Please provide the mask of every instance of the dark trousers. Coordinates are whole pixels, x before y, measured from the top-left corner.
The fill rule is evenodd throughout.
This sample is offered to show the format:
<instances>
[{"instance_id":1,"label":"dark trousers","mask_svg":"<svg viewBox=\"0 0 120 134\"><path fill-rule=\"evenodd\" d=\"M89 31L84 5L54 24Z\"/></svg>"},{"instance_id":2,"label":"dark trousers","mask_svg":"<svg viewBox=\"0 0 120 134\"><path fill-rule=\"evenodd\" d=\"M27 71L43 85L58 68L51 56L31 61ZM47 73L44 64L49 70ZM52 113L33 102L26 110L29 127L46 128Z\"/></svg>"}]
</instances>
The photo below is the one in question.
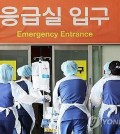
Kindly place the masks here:
<instances>
[{"instance_id":1,"label":"dark trousers","mask_svg":"<svg viewBox=\"0 0 120 134\"><path fill-rule=\"evenodd\" d=\"M21 134L30 134L30 132L32 124L32 120L30 116L29 115L29 114L25 115L19 115L19 120L21 124L22 129L21 132L22 130Z\"/></svg>"},{"instance_id":2,"label":"dark trousers","mask_svg":"<svg viewBox=\"0 0 120 134\"><path fill-rule=\"evenodd\" d=\"M120 119L118 118L119 119L111 118L104 118L102 121L102 134L120 134Z\"/></svg>"},{"instance_id":3,"label":"dark trousers","mask_svg":"<svg viewBox=\"0 0 120 134\"><path fill-rule=\"evenodd\" d=\"M60 126L61 130L61 134L71 134L72 130L73 132L73 134L87 134L87 128L88 120L86 119L78 119L80 120L76 119L74 120L62 121L61 124L61 128Z\"/></svg>"},{"instance_id":4,"label":"dark trousers","mask_svg":"<svg viewBox=\"0 0 120 134\"><path fill-rule=\"evenodd\" d=\"M4 111L5 112L0 112L0 134L13 134L13 130L15 125L15 118L13 113L11 110L10 112L7 116L6 118L6 112Z\"/></svg>"}]
</instances>

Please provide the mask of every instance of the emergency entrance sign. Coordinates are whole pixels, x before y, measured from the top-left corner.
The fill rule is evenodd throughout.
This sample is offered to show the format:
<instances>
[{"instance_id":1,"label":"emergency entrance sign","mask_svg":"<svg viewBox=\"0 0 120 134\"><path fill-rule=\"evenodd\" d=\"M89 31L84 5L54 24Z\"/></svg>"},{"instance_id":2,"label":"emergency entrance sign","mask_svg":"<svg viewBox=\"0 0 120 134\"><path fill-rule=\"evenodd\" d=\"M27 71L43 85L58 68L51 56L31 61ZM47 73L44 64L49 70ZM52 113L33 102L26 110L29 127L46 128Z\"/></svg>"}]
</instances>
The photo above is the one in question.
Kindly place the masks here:
<instances>
[{"instance_id":1,"label":"emergency entrance sign","mask_svg":"<svg viewBox=\"0 0 120 134\"><path fill-rule=\"evenodd\" d=\"M87 64L86 60L76 60L74 61L78 66L78 71L76 75L77 76L84 80L87 80L87 68L86 64Z\"/></svg>"},{"instance_id":2,"label":"emergency entrance sign","mask_svg":"<svg viewBox=\"0 0 120 134\"><path fill-rule=\"evenodd\" d=\"M94 0L37 0L19 0L19 2L15 2L18 0L0 0L0 43L40 43L44 44L49 43L81 43L120 43L120 0L97 0L97 2Z\"/></svg>"}]
</instances>

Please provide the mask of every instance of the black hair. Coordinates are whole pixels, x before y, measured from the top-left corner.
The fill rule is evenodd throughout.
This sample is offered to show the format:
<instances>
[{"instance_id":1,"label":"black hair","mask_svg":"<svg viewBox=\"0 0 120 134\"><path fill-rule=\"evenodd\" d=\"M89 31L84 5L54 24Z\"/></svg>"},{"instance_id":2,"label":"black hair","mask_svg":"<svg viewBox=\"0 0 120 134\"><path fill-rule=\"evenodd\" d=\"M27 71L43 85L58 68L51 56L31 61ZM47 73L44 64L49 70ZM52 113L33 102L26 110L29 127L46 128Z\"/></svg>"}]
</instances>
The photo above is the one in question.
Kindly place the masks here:
<instances>
[{"instance_id":1,"label":"black hair","mask_svg":"<svg viewBox=\"0 0 120 134\"><path fill-rule=\"evenodd\" d=\"M112 75L116 75L120 76L120 62L118 61L113 61L109 64L109 68L110 70Z\"/></svg>"}]
</instances>

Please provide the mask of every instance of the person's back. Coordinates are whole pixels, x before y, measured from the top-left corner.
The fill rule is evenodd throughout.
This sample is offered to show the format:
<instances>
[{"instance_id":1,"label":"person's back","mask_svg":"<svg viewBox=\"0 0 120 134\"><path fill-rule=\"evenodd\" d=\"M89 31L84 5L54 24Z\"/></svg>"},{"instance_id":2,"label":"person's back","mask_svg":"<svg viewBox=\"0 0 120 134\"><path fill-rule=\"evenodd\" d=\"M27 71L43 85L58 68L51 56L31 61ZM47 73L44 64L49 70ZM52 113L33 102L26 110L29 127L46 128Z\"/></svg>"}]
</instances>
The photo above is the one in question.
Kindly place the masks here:
<instances>
[{"instance_id":1,"label":"person's back","mask_svg":"<svg viewBox=\"0 0 120 134\"><path fill-rule=\"evenodd\" d=\"M29 94L28 87L24 80L23 80L16 82L27 94ZM19 109L17 106L18 115L20 115L18 116L23 115L27 116L28 114L26 110L24 109L22 105L21 105ZM31 119L30 122L32 122ZM24 103L24 105L25 105L25 104Z\"/></svg>"},{"instance_id":2,"label":"person's back","mask_svg":"<svg viewBox=\"0 0 120 134\"><path fill-rule=\"evenodd\" d=\"M0 110L1 108L0 117L0 134L4 134L5 131L6 134L10 133L11 134L13 130L14 129L10 129L14 127L15 123L15 118L13 113L12 110L10 110L9 115L10 116L6 116L6 110L1 111L3 110L1 109L8 108L6 109L10 108L9 109L13 107L14 103L14 99L13 99L11 87L10 83L5 83L7 84L0 83ZM11 126L9 127L8 123L9 125L11 122ZM1 125L3 126L3 129L1 129ZM4 125L1 124L1 122L1 120L3 124L4 122ZM7 117L7 122L6 120Z\"/></svg>"},{"instance_id":3,"label":"person's back","mask_svg":"<svg viewBox=\"0 0 120 134\"><path fill-rule=\"evenodd\" d=\"M34 98L36 98L36 102L34 103L42 103L45 96L43 97L44 96L39 96L40 92L39 94L40 91L38 89L38 91L33 89L32 82L31 83L30 79L32 75L32 70L31 66L27 65L25 65L17 69L17 71L18 75L22 78L21 79L16 81L16 83L22 88L20 89L26 92L26 94L36 97ZM31 134L33 129L33 128L35 124L35 117L34 110L32 106L33 105L29 105L24 103L20 103L20 108L18 104L17 109L19 117L19 120L21 124L22 128L22 132L20 133ZM46 98L46 100L50 101L49 100L49 99Z\"/></svg>"},{"instance_id":4,"label":"person's back","mask_svg":"<svg viewBox=\"0 0 120 134\"><path fill-rule=\"evenodd\" d=\"M98 86L98 88L94 89L91 93L91 98L93 105L98 106L101 104L100 112L99 113L102 125L102 134L119 134L120 132L120 123L119 125L120 117L120 84L120 62L118 61L112 61L109 65L110 75L107 77L101 80L101 82ZM96 97L94 97L95 95L96 93ZM101 101L102 103L102 104L100 103Z\"/></svg>"},{"instance_id":5,"label":"person's back","mask_svg":"<svg viewBox=\"0 0 120 134\"><path fill-rule=\"evenodd\" d=\"M63 78L57 82L53 92L53 103L54 107L60 114L59 113L58 124L58 133L63 134L71 134L72 130L74 132L72 133L78 134L82 133L86 134L87 130L88 117L89 113L86 107L86 99L87 89L86 82L75 75L77 72L77 65L75 62L71 61L66 61L61 65L61 69L66 77ZM60 112L58 111L60 110ZM60 109L59 108L60 106Z\"/></svg>"},{"instance_id":6,"label":"person's back","mask_svg":"<svg viewBox=\"0 0 120 134\"><path fill-rule=\"evenodd\" d=\"M105 83L104 86L102 98L103 98L103 103L113 105L111 104L115 105L119 105L120 103L120 79L118 80L110 80Z\"/></svg>"},{"instance_id":7,"label":"person's back","mask_svg":"<svg viewBox=\"0 0 120 134\"><path fill-rule=\"evenodd\" d=\"M58 90L61 100L62 103L67 103L71 104L76 103L83 104L85 100L87 88L86 86L86 82L78 77L77 77L73 75L74 76L69 76L65 78L63 78L61 84L59 86L59 90ZM62 118L62 121L76 119L87 119L87 115L81 110L74 106L71 106L71 107L67 109ZM74 112L75 114L72 113Z\"/></svg>"},{"instance_id":8,"label":"person's back","mask_svg":"<svg viewBox=\"0 0 120 134\"><path fill-rule=\"evenodd\" d=\"M14 104L14 100L12 94L11 87L10 83L5 83L7 84L0 83L0 107L5 107L3 108L12 107Z\"/></svg>"},{"instance_id":9,"label":"person's back","mask_svg":"<svg viewBox=\"0 0 120 134\"><path fill-rule=\"evenodd\" d=\"M32 105L28 105L21 103L21 104L20 108L17 107L18 114L19 116L19 120L21 124L22 128L22 132L20 133L23 133L30 134L34 126L35 122L35 118L34 111ZM30 81L29 80L32 74L32 70L31 66L27 65L25 65L17 69L17 71L18 75L22 78L19 80L15 82L21 87L21 90L24 90L28 95L30 94L30 90L32 90L32 85Z\"/></svg>"},{"instance_id":10,"label":"person's back","mask_svg":"<svg viewBox=\"0 0 120 134\"><path fill-rule=\"evenodd\" d=\"M18 121L18 116L17 111L15 107L15 102L20 102L28 104L31 104L37 100L33 97L26 94L26 92L22 91L21 90L20 86L13 81L12 82L13 71L13 67L7 64L3 64L1 65L0 66L0 134L13 134L13 131L15 127L18 134L20 134L20 125Z\"/></svg>"},{"instance_id":11,"label":"person's back","mask_svg":"<svg viewBox=\"0 0 120 134\"><path fill-rule=\"evenodd\" d=\"M86 90L87 90L85 81L84 81L81 79L75 76L70 76L62 82L61 83L59 86L59 91L62 101L62 103L73 103L77 102L75 103L80 103L82 104L84 102L86 94ZM67 91L67 95L66 93Z\"/></svg>"},{"instance_id":12,"label":"person's back","mask_svg":"<svg viewBox=\"0 0 120 134\"><path fill-rule=\"evenodd\" d=\"M17 83L28 95L29 93L28 86L25 82L24 80L19 80L21 81L17 81Z\"/></svg>"}]
</instances>

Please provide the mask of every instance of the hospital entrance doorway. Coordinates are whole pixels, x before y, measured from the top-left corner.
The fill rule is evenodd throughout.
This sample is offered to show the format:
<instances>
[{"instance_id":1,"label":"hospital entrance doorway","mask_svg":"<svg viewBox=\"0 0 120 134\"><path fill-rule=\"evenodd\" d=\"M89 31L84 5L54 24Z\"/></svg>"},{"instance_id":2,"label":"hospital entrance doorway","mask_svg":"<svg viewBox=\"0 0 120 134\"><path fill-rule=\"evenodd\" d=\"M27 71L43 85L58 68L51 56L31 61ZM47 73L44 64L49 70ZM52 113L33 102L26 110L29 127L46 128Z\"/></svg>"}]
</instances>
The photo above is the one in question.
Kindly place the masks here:
<instances>
[{"instance_id":1,"label":"hospital entrance doorway","mask_svg":"<svg viewBox=\"0 0 120 134\"><path fill-rule=\"evenodd\" d=\"M85 45L74 45L76 44L70 45L65 45L61 44L61 45L58 46L58 45L53 46L52 51L53 58L52 59L53 63L52 64L53 71L52 74L53 86L59 80L64 77L63 74L63 72L61 70L61 64L66 61L68 60L72 60L76 62L78 66L78 69L77 76L81 78L86 81L88 88L88 90L91 90L92 87L96 79L97 81L101 76L101 50L99 46ZM93 114L98 115L98 110L94 111L96 113L93 113L91 105L91 104L88 100L88 108L92 115ZM95 128L93 132L90 133L92 134L100 134L100 127L98 126L99 127Z\"/></svg>"},{"instance_id":2,"label":"hospital entrance doorway","mask_svg":"<svg viewBox=\"0 0 120 134\"><path fill-rule=\"evenodd\" d=\"M31 65L33 62L37 62L39 61L39 57L42 57L43 59L41 60L47 60L49 62L50 68L50 91L51 89L52 84L51 80L52 82L52 76L51 78L52 73L52 46L31 46ZM35 115L36 120L35 122L35 126L33 130L32 134L44 134L44 130L41 126L41 122L43 118L43 104L41 104L35 103L37 104L33 104ZM51 57L47 59L46 59L43 58L45 57ZM42 90L41 92L43 93ZM49 60L50 58L51 60ZM51 96L51 93L50 94Z\"/></svg>"}]
</instances>

